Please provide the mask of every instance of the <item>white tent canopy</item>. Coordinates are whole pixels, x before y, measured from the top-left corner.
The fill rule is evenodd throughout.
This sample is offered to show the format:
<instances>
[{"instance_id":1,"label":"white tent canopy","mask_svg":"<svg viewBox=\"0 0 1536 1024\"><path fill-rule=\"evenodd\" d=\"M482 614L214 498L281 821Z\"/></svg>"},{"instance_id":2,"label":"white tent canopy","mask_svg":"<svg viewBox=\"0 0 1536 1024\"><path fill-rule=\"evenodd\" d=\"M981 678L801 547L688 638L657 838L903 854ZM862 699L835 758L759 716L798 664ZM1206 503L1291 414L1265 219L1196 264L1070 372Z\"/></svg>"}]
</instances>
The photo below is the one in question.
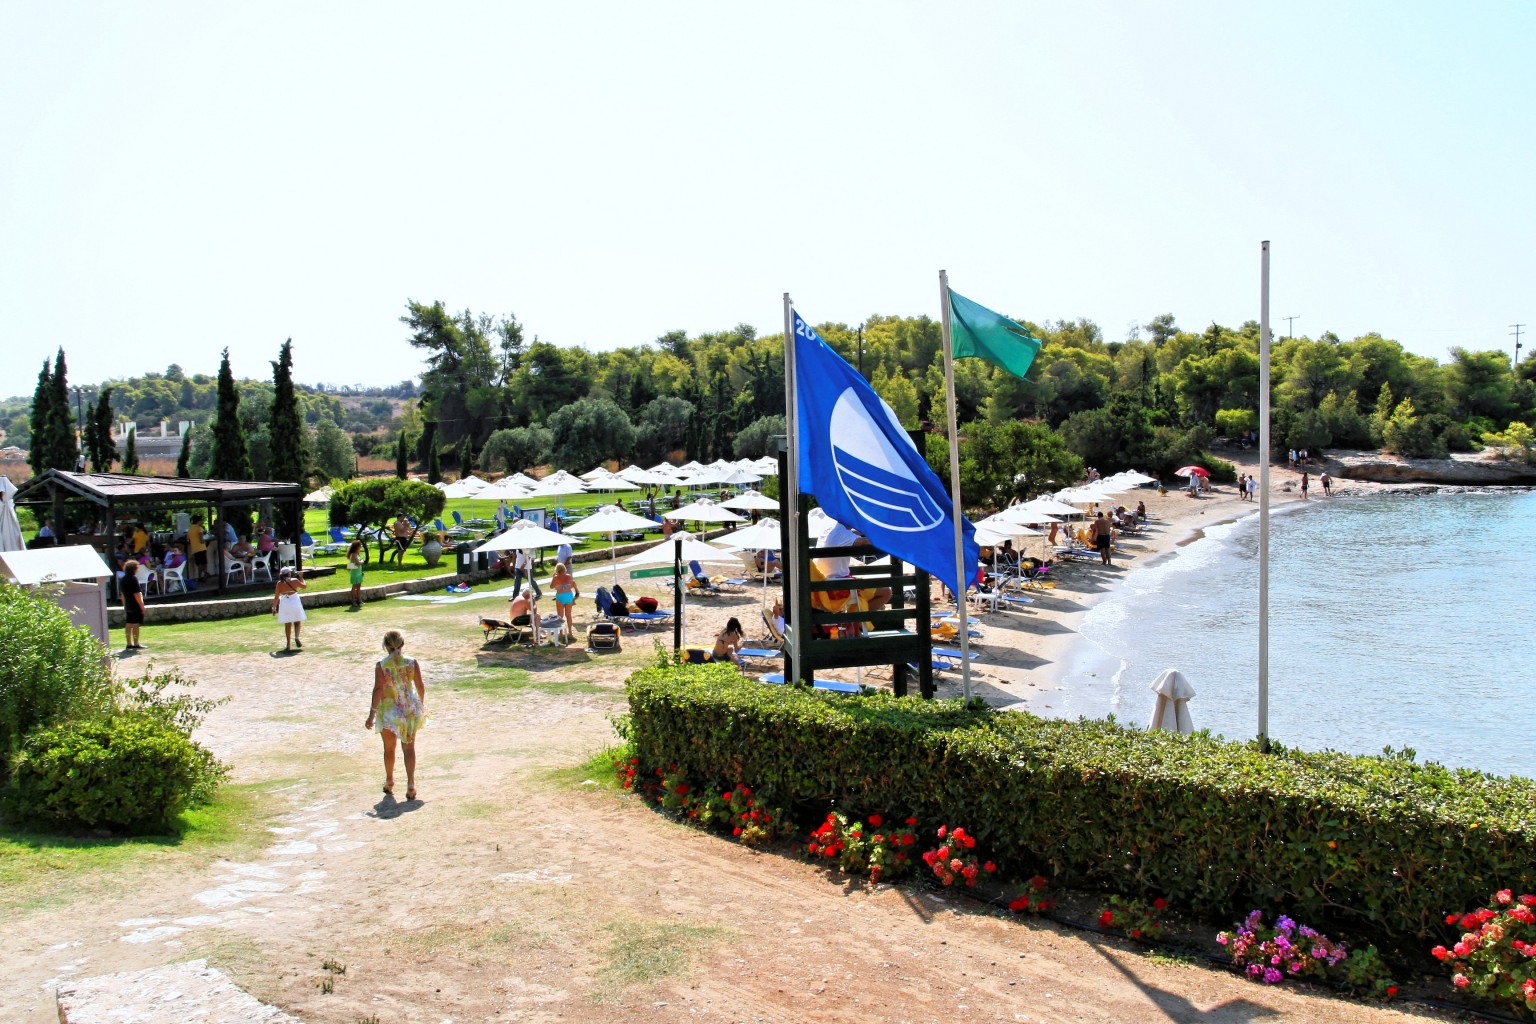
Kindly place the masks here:
<instances>
[{"instance_id":1,"label":"white tent canopy","mask_svg":"<svg viewBox=\"0 0 1536 1024\"><path fill-rule=\"evenodd\" d=\"M568 543L574 545L581 543L580 538L567 536L537 525L529 520L515 520L501 533L491 538L477 547L475 552L487 552L509 550L528 550L546 547L554 547Z\"/></svg>"}]
</instances>

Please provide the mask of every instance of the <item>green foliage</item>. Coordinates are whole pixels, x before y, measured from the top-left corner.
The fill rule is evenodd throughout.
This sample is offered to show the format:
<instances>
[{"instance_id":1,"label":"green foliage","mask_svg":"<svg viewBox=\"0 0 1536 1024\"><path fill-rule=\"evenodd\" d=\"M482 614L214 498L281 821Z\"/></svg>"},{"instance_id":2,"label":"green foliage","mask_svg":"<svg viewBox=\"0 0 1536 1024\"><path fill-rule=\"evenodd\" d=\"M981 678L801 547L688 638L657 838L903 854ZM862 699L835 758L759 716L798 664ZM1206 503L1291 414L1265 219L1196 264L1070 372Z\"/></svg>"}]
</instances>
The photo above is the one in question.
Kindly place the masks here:
<instances>
[{"instance_id":1,"label":"green foliage","mask_svg":"<svg viewBox=\"0 0 1536 1024\"><path fill-rule=\"evenodd\" d=\"M121 472L128 474L136 474L139 469L139 460L136 445L136 436L137 430L136 425L130 424L121 463Z\"/></svg>"},{"instance_id":2,"label":"green foliage","mask_svg":"<svg viewBox=\"0 0 1536 1024\"><path fill-rule=\"evenodd\" d=\"M778 454L774 438L787 435L787 421L785 416L776 414L759 418L748 425L736 434L734 445L734 454L737 459L750 458L754 459Z\"/></svg>"},{"instance_id":3,"label":"green foliage","mask_svg":"<svg viewBox=\"0 0 1536 1024\"><path fill-rule=\"evenodd\" d=\"M1382 445L1389 452L1407 458L1438 458L1444 455L1444 446L1426 421L1417 415L1413 401L1405 398L1396 407L1389 418L1382 424Z\"/></svg>"},{"instance_id":4,"label":"green foliage","mask_svg":"<svg viewBox=\"0 0 1536 1024\"><path fill-rule=\"evenodd\" d=\"M554 460L556 465L571 471L582 472L607 459L626 459L634 448L636 435L627 413L610 399L582 399L558 410L545 421L552 434Z\"/></svg>"},{"instance_id":5,"label":"green foliage","mask_svg":"<svg viewBox=\"0 0 1536 1024\"><path fill-rule=\"evenodd\" d=\"M481 466L486 472L494 471L499 467L510 473L517 472L543 464L549 459L553 445L553 434L539 425L499 430L490 435L480 455Z\"/></svg>"},{"instance_id":6,"label":"green foliage","mask_svg":"<svg viewBox=\"0 0 1536 1024\"><path fill-rule=\"evenodd\" d=\"M44 592L0 584L0 696L0 778L5 776L7 761L29 731L67 720L104 715L112 709L112 677L103 659L102 645L87 628L73 626L67 613Z\"/></svg>"},{"instance_id":7,"label":"green foliage","mask_svg":"<svg viewBox=\"0 0 1536 1024\"><path fill-rule=\"evenodd\" d=\"M1396 946L1429 935L1449 906L1469 905L1492 877L1520 887L1536 883L1536 783L1413 763L1404 757L1365 757L1275 749L1270 753L1210 737L1128 729L1111 722L1046 720L974 706L880 695L843 699L790 687L763 687L727 666L647 668L628 679L632 737L641 772L672 765L703 786L724 790L746 780L765 801L789 808L802 821L820 821L833 806L849 813L903 806L921 820L964 820L1007 873L1022 876L1041 869L1066 884L1142 897L1162 896L1212 920L1225 921L1235 906L1279 907L1334 930Z\"/></svg>"},{"instance_id":8,"label":"green foliage","mask_svg":"<svg viewBox=\"0 0 1536 1024\"><path fill-rule=\"evenodd\" d=\"M125 712L104 720L75 721L29 733L13 762L13 774L6 801L16 814L56 826L105 827L134 833L168 828L183 809L209 799L228 771L207 751L174 726L144 712Z\"/></svg>"},{"instance_id":9,"label":"green foliage","mask_svg":"<svg viewBox=\"0 0 1536 1024\"><path fill-rule=\"evenodd\" d=\"M684 447L689 422L695 411L694 405L685 399L670 396L652 399L638 411L635 423L635 451L637 459L647 464L665 459L671 452Z\"/></svg>"},{"instance_id":10,"label":"green foliage","mask_svg":"<svg viewBox=\"0 0 1536 1024\"><path fill-rule=\"evenodd\" d=\"M192 439L193 429L190 428L184 433L175 471L178 478L190 478L190 461L192 450Z\"/></svg>"},{"instance_id":11,"label":"green foliage","mask_svg":"<svg viewBox=\"0 0 1536 1024\"><path fill-rule=\"evenodd\" d=\"M382 557L389 542L384 535L384 527L397 515L403 514L420 526L440 515L446 503L442 490L425 483L388 477L354 480L337 487L332 495L329 507L329 523L333 526L371 527L380 530L379 550Z\"/></svg>"},{"instance_id":12,"label":"green foliage","mask_svg":"<svg viewBox=\"0 0 1536 1024\"><path fill-rule=\"evenodd\" d=\"M246 437L246 431L240 417L240 395L233 378L227 348L223 352L218 377L218 406L211 437L211 461L208 474L214 479L249 480L254 477Z\"/></svg>"},{"instance_id":13,"label":"green foliage","mask_svg":"<svg viewBox=\"0 0 1536 1024\"><path fill-rule=\"evenodd\" d=\"M406 480L408 476L408 466L409 450L404 429L397 433L395 457L395 473L397 480Z\"/></svg>"},{"instance_id":14,"label":"green foliage","mask_svg":"<svg viewBox=\"0 0 1536 1024\"><path fill-rule=\"evenodd\" d=\"M75 415L70 405L64 352L61 347L52 366L45 359L34 391L30 421L29 463L38 475L52 468L75 471L79 454L75 431Z\"/></svg>"},{"instance_id":15,"label":"green foliage","mask_svg":"<svg viewBox=\"0 0 1536 1024\"><path fill-rule=\"evenodd\" d=\"M321 420L314 430L314 467L317 474L326 480L349 479L353 476L356 462L354 449L345 432L330 420Z\"/></svg>"},{"instance_id":16,"label":"green foliage","mask_svg":"<svg viewBox=\"0 0 1536 1024\"><path fill-rule=\"evenodd\" d=\"M1219 409L1215 415L1215 428L1219 434L1230 436L1244 436L1251 430L1255 430L1259 427L1257 411L1248 409Z\"/></svg>"},{"instance_id":17,"label":"green foliage","mask_svg":"<svg viewBox=\"0 0 1536 1024\"><path fill-rule=\"evenodd\" d=\"M268 426L270 453L267 463L265 479L282 482L303 483L307 477L306 433L293 378L292 338L281 345L279 359L272 363L274 387ZM296 537L300 524L296 522L292 508L285 502L280 502L275 509L278 537Z\"/></svg>"},{"instance_id":18,"label":"green foliage","mask_svg":"<svg viewBox=\"0 0 1536 1024\"><path fill-rule=\"evenodd\" d=\"M1489 446L1506 449L1509 457L1517 458L1528 463L1536 463L1536 433L1528 424L1521 422L1511 422L1504 432L1490 432L1482 434L1482 441Z\"/></svg>"},{"instance_id":19,"label":"green foliage","mask_svg":"<svg viewBox=\"0 0 1536 1024\"><path fill-rule=\"evenodd\" d=\"M1083 478L1084 461L1068 449L1061 436L1040 422L1015 420L999 422L978 419L961 427L960 481L963 500L970 506L1001 507L1051 488L1052 483L1060 487ZM950 476L948 439L939 433L927 436L925 458L947 487Z\"/></svg>"},{"instance_id":20,"label":"green foliage","mask_svg":"<svg viewBox=\"0 0 1536 1024\"><path fill-rule=\"evenodd\" d=\"M86 440L88 456L94 472L109 472L118 455L112 433L114 421L111 403L112 387L106 387L101 390L96 404L87 414L87 427Z\"/></svg>"}]
</instances>

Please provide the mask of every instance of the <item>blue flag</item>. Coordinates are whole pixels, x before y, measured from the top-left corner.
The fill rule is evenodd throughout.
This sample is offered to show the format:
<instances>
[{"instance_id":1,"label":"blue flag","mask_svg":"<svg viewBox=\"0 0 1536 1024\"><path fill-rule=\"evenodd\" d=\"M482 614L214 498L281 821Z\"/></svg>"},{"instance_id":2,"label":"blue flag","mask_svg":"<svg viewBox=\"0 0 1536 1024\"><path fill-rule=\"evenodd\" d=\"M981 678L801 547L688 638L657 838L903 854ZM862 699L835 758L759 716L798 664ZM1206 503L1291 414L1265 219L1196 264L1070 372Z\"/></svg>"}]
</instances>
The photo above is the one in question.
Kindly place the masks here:
<instances>
[{"instance_id":1,"label":"blue flag","mask_svg":"<svg viewBox=\"0 0 1536 1024\"><path fill-rule=\"evenodd\" d=\"M978 564L979 552L973 524L961 517L966 574L958 574L954 553L954 504L889 407L858 372L832 350L796 312L794 320L799 443L799 489L813 496L831 517L863 534L874 546L939 578L957 595L966 592L958 576L969 578Z\"/></svg>"}]
</instances>

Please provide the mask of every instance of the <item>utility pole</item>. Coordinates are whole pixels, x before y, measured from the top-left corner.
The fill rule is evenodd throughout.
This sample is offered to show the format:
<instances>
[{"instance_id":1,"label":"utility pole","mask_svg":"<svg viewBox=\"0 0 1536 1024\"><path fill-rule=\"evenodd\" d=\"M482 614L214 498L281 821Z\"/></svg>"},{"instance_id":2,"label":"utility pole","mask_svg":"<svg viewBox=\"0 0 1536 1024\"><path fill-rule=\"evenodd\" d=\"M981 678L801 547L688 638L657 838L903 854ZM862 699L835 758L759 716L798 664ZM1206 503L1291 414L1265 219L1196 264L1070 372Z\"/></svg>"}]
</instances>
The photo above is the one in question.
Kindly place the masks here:
<instances>
[{"instance_id":1,"label":"utility pole","mask_svg":"<svg viewBox=\"0 0 1536 1024\"><path fill-rule=\"evenodd\" d=\"M1290 338L1293 337L1293 324L1295 319L1299 319L1299 316L1287 316L1278 318L1287 320L1287 329L1286 338Z\"/></svg>"},{"instance_id":2,"label":"utility pole","mask_svg":"<svg viewBox=\"0 0 1536 1024\"><path fill-rule=\"evenodd\" d=\"M1512 329L1511 333L1514 338L1514 358L1512 364L1512 372L1518 377L1519 350L1524 346L1520 340L1521 333L1526 325L1522 324L1509 325Z\"/></svg>"},{"instance_id":3,"label":"utility pole","mask_svg":"<svg viewBox=\"0 0 1536 1024\"><path fill-rule=\"evenodd\" d=\"M865 323L861 323L856 333L857 341L857 360L858 370L861 376L864 376L863 357L863 350L862 337L866 321Z\"/></svg>"}]
</instances>

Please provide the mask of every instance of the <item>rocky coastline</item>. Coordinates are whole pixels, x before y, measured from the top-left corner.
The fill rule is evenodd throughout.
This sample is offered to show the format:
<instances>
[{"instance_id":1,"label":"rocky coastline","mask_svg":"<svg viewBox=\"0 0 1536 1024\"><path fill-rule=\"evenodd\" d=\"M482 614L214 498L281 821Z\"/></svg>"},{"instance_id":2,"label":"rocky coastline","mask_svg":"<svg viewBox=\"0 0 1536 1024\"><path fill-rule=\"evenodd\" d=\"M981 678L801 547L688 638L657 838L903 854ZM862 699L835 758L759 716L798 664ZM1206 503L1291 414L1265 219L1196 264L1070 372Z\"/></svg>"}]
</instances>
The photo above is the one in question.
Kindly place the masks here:
<instances>
[{"instance_id":1,"label":"rocky coastline","mask_svg":"<svg viewBox=\"0 0 1536 1024\"><path fill-rule=\"evenodd\" d=\"M1435 485L1431 489L1442 490L1449 486L1478 488L1489 487L1536 487L1536 465L1504 457L1494 450L1487 449L1476 453L1457 454L1441 459L1405 459L1380 451L1331 451L1323 458L1312 458L1310 467L1315 472L1325 469L1336 479L1391 484L1414 484Z\"/></svg>"}]
</instances>

